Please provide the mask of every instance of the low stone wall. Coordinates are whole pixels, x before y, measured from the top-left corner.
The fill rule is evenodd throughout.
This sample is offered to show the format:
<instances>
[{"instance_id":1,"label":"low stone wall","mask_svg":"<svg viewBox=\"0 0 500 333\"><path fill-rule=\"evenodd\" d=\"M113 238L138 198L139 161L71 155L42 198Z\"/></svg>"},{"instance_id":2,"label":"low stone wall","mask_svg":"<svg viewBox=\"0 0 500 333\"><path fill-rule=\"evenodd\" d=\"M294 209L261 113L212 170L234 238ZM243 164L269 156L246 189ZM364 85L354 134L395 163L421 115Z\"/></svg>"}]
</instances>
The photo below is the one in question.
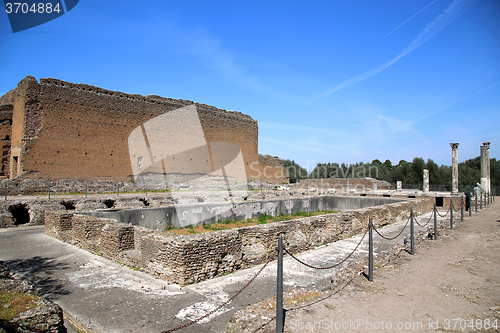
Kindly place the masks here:
<instances>
[{"instance_id":1,"label":"low stone wall","mask_svg":"<svg viewBox=\"0 0 500 333\"><path fill-rule=\"evenodd\" d=\"M75 215L57 211L47 212L45 218L45 226L46 234L90 250L130 266L139 268L143 271L173 283L185 285L223 275L230 272L265 262L275 255L275 249L279 235L283 235L288 249L292 252L304 251L326 243L330 243L363 232L367 227L370 216L376 228L400 220L409 219L411 207L417 215L432 211L435 198L416 198L408 201L299 219L200 234L185 236L181 236L159 230L155 231L120 223L112 220L80 215Z\"/></svg>"}]
</instances>

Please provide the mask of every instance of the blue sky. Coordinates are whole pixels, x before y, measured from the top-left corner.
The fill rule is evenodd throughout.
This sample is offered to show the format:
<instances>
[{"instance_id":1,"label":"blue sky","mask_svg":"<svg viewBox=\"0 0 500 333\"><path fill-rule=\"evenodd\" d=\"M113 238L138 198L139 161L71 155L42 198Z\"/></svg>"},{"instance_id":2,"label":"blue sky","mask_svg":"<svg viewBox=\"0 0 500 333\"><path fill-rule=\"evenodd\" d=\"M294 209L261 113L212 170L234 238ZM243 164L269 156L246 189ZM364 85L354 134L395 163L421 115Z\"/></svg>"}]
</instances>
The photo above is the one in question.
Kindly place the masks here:
<instances>
[{"instance_id":1,"label":"blue sky","mask_svg":"<svg viewBox=\"0 0 500 333\"><path fill-rule=\"evenodd\" d=\"M22 32L12 33L6 13L0 13L0 96L13 88L28 74L38 78L52 77L75 83L84 83L122 92L186 99L248 114L259 122L259 152L294 160L310 170L319 162L351 163L390 159L393 164L416 157L430 158L439 164L451 165L451 142L459 142L459 161L477 157L482 141L491 141L491 156L500 159L500 3L496 0L390 0L313 1L104 1L82 0L72 11L50 22Z\"/></svg>"}]
</instances>

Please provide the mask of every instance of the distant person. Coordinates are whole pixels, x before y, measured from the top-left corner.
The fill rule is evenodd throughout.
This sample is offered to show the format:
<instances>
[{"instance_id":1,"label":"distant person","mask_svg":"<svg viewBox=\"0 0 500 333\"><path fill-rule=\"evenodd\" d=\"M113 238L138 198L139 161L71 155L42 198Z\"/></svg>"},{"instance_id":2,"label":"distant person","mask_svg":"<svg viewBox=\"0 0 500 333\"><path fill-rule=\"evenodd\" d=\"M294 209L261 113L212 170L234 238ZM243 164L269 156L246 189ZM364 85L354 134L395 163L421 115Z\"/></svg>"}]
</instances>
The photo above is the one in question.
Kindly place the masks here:
<instances>
[{"instance_id":1,"label":"distant person","mask_svg":"<svg viewBox=\"0 0 500 333\"><path fill-rule=\"evenodd\" d=\"M470 208L471 197L471 193L469 192L465 192L465 207L467 212Z\"/></svg>"}]
</instances>

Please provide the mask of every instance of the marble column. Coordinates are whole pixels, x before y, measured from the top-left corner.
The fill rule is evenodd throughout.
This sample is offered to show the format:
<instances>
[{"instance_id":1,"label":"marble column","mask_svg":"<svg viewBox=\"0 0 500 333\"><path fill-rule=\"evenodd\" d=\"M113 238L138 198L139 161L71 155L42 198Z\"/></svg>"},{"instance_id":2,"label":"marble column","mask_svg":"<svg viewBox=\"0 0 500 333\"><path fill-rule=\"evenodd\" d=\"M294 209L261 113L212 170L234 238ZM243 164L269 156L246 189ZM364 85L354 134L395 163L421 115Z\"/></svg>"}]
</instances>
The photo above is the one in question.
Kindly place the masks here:
<instances>
[{"instance_id":1,"label":"marble column","mask_svg":"<svg viewBox=\"0 0 500 333\"><path fill-rule=\"evenodd\" d=\"M450 145L452 149L452 193L458 193L459 182L458 163L458 149L459 143L450 143Z\"/></svg>"},{"instance_id":2,"label":"marble column","mask_svg":"<svg viewBox=\"0 0 500 333\"><path fill-rule=\"evenodd\" d=\"M486 192L490 192L490 142L483 142L483 146L480 147L481 157L481 185Z\"/></svg>"},{"instance_id":3,"label":"marble column","mask_svg":"<svg viewBox=\"0 0 500 333\"><path fill-rule=\"evenodd\" d=\"M425 192L429 192L429 171L426 169L424 169L423 172L423 191Z\"/></svg>"}]
</instances>

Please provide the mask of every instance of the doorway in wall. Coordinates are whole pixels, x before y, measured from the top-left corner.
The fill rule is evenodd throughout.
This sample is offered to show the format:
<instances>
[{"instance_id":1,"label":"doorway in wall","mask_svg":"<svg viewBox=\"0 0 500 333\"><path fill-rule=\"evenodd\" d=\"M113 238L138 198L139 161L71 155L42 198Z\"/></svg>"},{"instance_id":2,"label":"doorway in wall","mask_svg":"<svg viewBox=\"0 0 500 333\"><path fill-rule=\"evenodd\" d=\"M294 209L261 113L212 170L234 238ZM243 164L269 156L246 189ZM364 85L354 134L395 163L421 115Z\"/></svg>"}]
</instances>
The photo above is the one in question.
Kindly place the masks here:
<instances>
[{"instance_id":1,"label":"doorway in wall","mask_svg":"<svg viewBox=\"0 0 500 333\"><path fill-rule=\"evenodd\" d=\"M13 156L13 158L12 173L11 178L14 178L18 176L18 170L19 156Z\"/></svg>"}]
</instances>

